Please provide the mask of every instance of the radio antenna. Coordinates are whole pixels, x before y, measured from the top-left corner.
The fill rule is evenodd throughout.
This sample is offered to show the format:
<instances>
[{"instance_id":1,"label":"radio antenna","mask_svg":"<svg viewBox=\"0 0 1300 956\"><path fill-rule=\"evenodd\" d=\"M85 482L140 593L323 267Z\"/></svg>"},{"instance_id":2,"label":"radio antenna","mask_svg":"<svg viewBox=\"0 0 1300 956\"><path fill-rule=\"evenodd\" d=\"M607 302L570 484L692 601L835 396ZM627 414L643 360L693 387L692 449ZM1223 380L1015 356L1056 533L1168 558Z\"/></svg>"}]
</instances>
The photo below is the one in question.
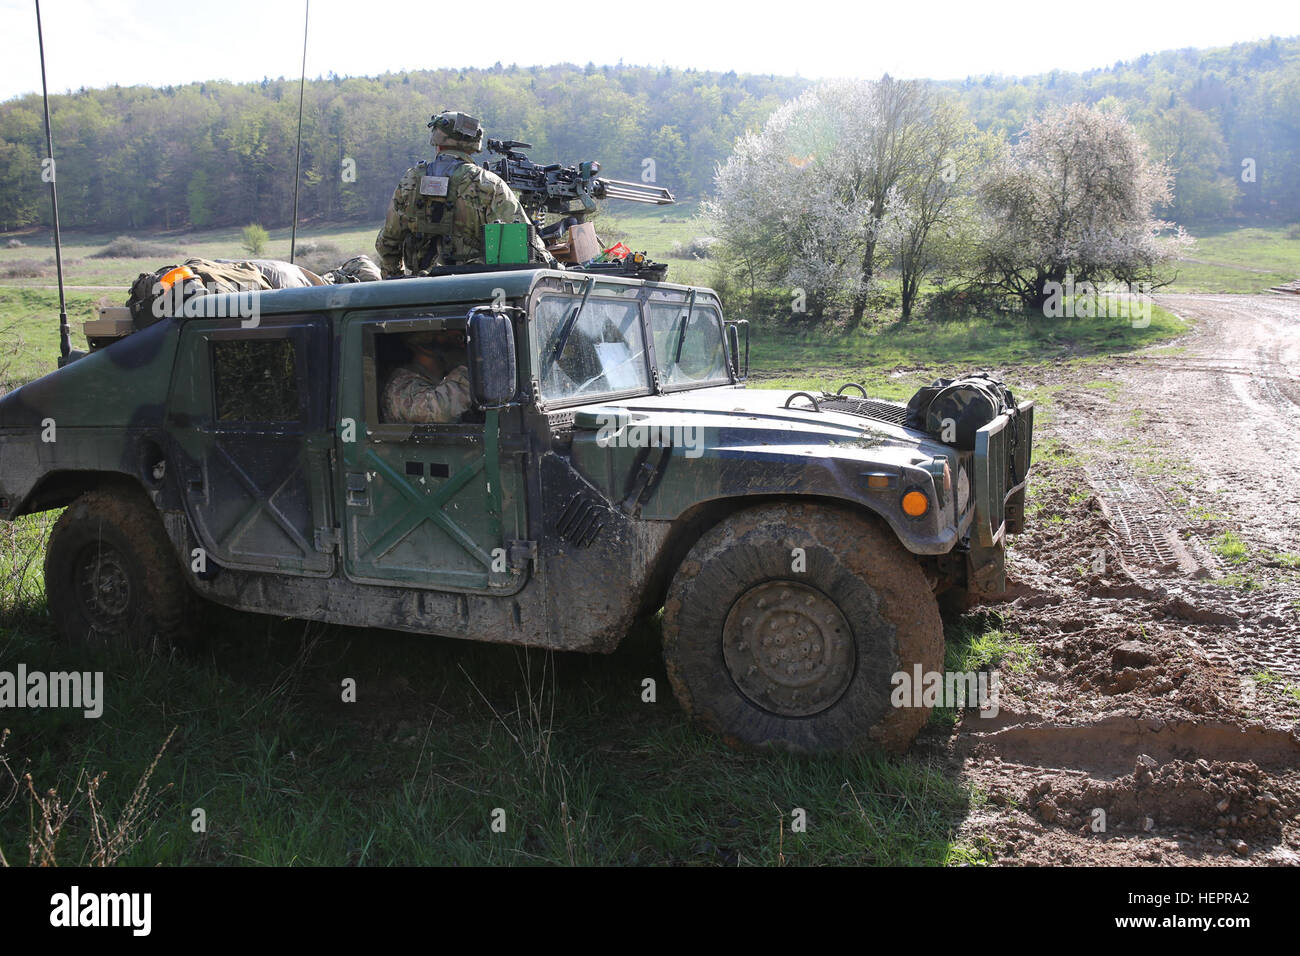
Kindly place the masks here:
<instances>
[{"instance_id":1,"label":"radio antenna","mask_svg":"<svg viewBox=\"0 0 1300 956\"><path fill-rule=\"evenodd\" d=\"M307 51L307 39L309 16L310 0L306 0L304 19L304 35L297 136L293 209L293 217L291 229L291 238L290 263L294 262L296 250L296 230L298 215L303 109L305 89L305 66Z\"/></svg>"},{"instance_id":2,"label":"radio antenna","mask_svg":"<svg viewBox=\"0 0 1300 956\"><path fill-rule=\"evenodd\" d=\"M60 336L60 367L67 362L71 351L61 252L61 239L56 186L56 165L53 152L50 114L39 0L35 0L39 50L41 65L45 127L47 144L48 166L45 171L50 185L57 277L60 308L59 322Z\"/></svg>"}]
</instances>

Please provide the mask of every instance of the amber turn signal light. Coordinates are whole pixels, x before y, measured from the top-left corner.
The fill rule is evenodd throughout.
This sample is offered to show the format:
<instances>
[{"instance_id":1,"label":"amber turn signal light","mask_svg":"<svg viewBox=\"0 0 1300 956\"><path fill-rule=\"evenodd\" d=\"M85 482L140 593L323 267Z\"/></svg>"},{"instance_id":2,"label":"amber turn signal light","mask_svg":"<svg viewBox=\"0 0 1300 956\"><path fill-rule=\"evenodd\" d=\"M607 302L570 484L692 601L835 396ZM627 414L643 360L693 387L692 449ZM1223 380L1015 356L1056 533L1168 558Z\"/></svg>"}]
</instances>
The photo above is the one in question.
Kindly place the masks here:
<instances>
[{"instance_id":1,"label":"amber turn signal light","mask_svg":"<svg viewBox=\"0 0 1300 956\"><path fill-rule=\"evenodd\" d=\"M917 518L922 516L929 510L929 500L923 492L913 490L907 492L902 498L902 506L904 513L910 517Z\"/></svg>"}]
</instances>

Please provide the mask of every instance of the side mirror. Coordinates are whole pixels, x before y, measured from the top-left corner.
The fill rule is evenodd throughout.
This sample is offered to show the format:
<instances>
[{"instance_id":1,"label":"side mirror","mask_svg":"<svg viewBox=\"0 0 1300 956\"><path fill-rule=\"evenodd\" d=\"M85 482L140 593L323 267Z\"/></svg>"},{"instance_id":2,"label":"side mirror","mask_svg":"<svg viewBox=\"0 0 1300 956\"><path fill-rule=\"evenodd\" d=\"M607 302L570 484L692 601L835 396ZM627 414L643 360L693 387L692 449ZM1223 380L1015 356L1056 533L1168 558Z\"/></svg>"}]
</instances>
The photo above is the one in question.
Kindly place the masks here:
<instances>
[{"instance_id":1,"label":"side mirror","mask_svg":"<svg viewBox=\"0 0 1300 956\"><path fill-rule=\"evenodd\" d=\"M475 404L485 408L497 408L510 403L517 393L517 365L513 323L507 314L485 309L473 309L468 318L468 344L470 356L470 372L471 394Z\"/></svg>"},{"instance_id":2,"label":"side mirror","mask_svg":"<svg viewBox=\"0 0 1300 956\"><path fill-rule=\"evenodd\" d=\"M746 319L726 322L726 335L731 365L737 381L744 381L748 379L749 365L749 323ZM744 325L744 337L743 366L740 341L740 327Z\"/></svg>"}]
</instances>

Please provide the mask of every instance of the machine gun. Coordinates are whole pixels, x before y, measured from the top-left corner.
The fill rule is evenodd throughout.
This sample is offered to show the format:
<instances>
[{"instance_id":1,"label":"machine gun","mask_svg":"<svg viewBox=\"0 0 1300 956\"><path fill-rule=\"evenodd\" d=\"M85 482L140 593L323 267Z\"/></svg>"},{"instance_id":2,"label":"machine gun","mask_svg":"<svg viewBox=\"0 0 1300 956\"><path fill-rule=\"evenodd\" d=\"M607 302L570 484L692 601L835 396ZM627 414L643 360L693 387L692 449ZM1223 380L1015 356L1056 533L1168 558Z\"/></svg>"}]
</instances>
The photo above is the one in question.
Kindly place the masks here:
<instances>
[{"instance_id":1,"label":"machine gun","mask_svg":"<svg viewBox=\"0 0 1300 956\"><path fill-rule=\"evenodd\" d=\"M581 162L575 166L563 166L557 163L544 166L532 162L521 150L532 149L531 144L512 140L487 139L487 153L501 158L482 163L483 167L499 176L515 191L526 211L540 231L545 235L547 214L583 222L596 210L598 200L612 199L657 205L673 204L676 200L666 188L599 177L600 165L594 161Z\"/></svg>"}]
</instances>

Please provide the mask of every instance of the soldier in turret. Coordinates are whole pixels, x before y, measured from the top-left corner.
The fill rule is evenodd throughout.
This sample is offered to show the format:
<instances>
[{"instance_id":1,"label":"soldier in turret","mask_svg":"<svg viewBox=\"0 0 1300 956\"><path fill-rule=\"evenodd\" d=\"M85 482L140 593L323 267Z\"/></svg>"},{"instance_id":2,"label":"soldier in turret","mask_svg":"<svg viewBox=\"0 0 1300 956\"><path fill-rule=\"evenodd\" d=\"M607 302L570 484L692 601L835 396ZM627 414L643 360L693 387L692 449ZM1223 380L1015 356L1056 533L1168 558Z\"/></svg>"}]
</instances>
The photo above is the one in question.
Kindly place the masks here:
<instances>
[{"instance_id":1,"label":"soldier in turret","mask_svg":"<svg viewBox=\"0 0 1300 956\"><path fill-rule=\"evenodd\" d=\"M437 148L437 158L408 169L397 186L375 245L384 279L405 274L422 274L438 267L484 262L484 225L492 223L529 223L528 217L513 190L495 174L475 164L470 156L482 149L483 131L477 119L463 112L447 111L430 118L431 144ZM539 238L532 233L530 259L552 266L556 263Z\"/></svg>"}]
</instances>

